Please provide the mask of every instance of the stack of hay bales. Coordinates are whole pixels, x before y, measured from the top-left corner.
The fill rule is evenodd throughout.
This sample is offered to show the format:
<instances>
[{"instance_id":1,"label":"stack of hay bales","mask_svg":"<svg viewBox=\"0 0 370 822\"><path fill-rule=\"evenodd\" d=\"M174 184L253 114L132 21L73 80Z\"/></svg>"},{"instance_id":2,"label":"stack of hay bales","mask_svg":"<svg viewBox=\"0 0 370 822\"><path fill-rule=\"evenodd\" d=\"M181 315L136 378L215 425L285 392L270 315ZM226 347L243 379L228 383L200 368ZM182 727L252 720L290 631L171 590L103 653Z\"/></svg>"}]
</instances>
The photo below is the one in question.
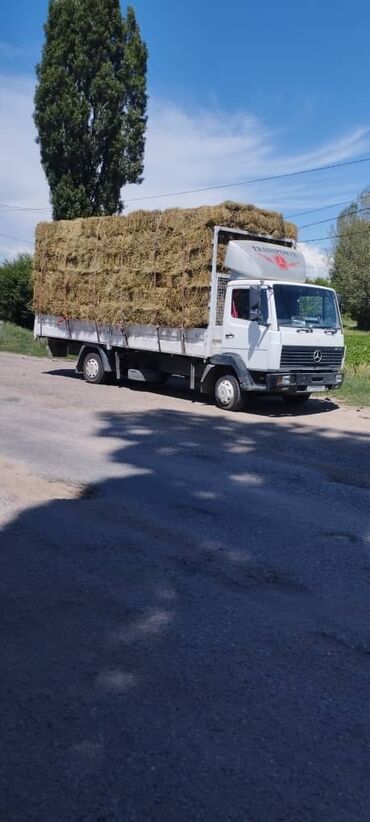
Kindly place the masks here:
<instances>
[{"instance_id":1,"label":"stack of hay bales","mask_svg":"<svg viewBox=\"0 0 370 822\"><path fill-rule=\"evenodd\" d=\"M226 202L220 205L188 209L171 209L163 211L138 211L122 217L106 217L42 223L37 226L34 280L34 305L36 312L84 320L93 320L100 324L117 325L138 323L188 328L207 326L213 229L216 224L274 236L296 238L296 229L292 224L285 222L281 214L238 203ZM222 266L222 247L218 266Z\"/></svg>"}]
</instances>

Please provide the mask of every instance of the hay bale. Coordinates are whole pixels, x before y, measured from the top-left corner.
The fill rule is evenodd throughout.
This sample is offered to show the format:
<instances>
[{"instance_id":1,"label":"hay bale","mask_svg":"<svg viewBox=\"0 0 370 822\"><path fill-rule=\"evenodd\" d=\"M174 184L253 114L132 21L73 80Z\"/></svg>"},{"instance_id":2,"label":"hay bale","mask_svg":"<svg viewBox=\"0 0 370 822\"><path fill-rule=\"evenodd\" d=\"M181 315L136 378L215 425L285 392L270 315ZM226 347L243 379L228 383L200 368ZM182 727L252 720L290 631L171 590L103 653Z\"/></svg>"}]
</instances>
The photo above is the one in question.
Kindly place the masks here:
<instances>
[{"instance_id":1,"label":"hay bale","mask_svg":"<svg viewBox=\"0 0 370 822\"><path fill-rule=\"evenodd\" d=\"M277 237L296 238L296 229L293 224L285 222L281 214L233 202L226 202L220 205L188 209L170 209L163 211L137 211L122 217L109 217L82 219L39 224L36 231L36 242L34 284L34 307L37 312L93 321L104 324L136 323L191 327L207 325L213 229L216 224ZM221 245L218 265L223 265L224 250Z\"/></svg>"}]
</instances>

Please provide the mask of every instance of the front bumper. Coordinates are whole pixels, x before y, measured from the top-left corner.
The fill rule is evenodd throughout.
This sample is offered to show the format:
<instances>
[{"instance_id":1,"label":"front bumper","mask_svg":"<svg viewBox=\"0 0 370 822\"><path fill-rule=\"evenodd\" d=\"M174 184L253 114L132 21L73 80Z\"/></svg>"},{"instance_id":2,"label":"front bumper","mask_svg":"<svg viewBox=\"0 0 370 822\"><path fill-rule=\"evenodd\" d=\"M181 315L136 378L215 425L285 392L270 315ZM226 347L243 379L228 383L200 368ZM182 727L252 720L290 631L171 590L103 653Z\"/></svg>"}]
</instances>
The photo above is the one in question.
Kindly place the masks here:
<instances>
[{"instance_id":1,"label":"front bumper","mask_svg":"<svg viewBox=\"0 0 370 822\"><path fill-rule=\"evenodd\" d=\"M322 391L324 388L329 391L340 388L343 381L343 376L342 372L327 372L311 371L309 372L295 372L266 374L266 391L274 393L304 393L318 391Z\"/></svg>"}]
</instances>

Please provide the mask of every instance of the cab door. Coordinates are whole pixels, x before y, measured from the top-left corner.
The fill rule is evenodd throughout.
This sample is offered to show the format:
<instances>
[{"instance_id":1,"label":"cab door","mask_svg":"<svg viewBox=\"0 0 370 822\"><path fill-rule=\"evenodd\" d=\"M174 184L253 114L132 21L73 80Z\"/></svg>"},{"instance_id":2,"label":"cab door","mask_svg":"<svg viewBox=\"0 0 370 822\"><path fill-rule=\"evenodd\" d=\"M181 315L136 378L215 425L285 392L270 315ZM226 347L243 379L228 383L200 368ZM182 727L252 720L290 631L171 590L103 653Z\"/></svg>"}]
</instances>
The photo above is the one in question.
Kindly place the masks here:
<instances>
[{"instance_id":1,"label":"cab door","mask_svg":"<svg viewBox=\"0 0 370 822\"><path fill-rule=\"evenodd\" d=\"M263 319L266 324L261 324L255 320L250 320L250 287L245 285L241 286L236 283L228 286L225 304L222 346L224 352L234 352L240 354L248 367L252 368L266 370L266 355L268 330L267 301L267 292L261 292L262 298L261 302Z\"/></svg>"}]
</instances>

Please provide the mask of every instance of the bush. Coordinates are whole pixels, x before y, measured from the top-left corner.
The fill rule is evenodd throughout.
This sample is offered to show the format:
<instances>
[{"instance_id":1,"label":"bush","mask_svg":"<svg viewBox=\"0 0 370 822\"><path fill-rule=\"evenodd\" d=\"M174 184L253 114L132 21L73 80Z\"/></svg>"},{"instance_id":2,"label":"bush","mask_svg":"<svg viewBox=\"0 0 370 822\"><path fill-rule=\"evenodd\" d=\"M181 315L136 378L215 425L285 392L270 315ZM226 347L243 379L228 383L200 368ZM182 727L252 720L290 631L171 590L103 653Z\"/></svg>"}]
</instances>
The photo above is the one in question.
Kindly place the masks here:
<instances>
[{"instance_id":1,"label":"bush","mask_svg":"<svg viewBox=\"0 0 370 822\"><path fill-rule=\"evenodd\" d=\"M22 254L12 261L6 260L0 264L0 319L9 322L28 328L32 328L33 322L32 299L32 270L33 264L31 255Z\"/></svg>"}]
</instances>

